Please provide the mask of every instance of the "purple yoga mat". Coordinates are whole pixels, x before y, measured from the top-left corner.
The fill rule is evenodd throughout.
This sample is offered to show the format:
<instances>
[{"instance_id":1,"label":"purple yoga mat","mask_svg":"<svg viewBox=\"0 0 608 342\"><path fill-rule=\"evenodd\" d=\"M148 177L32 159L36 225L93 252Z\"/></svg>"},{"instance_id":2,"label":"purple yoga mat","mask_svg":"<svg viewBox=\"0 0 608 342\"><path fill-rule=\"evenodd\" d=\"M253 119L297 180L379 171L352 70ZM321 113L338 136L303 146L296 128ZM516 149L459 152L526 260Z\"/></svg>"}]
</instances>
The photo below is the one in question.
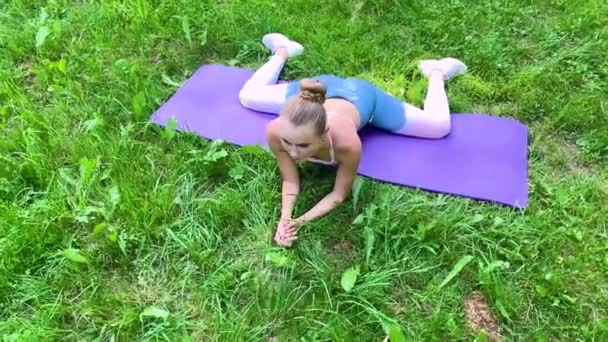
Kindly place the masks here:
<instances>
[{"instance_id":1,"label":"purple yoga mat","mask_svg":"<svg viewBox=\"0 0 608 342\"><path fill-rule=\"evenodd\" d=\"M485 114L454 113L452 117L452 132L446 137L439 140L413 138L390 133L367 127L361 131L363 151L359 174L381 181L415 188L504 204L520 208L526 207L528 202L527 158L528 131L526 126L514 119L494 117ZM221 139L237 145L260 145L267 147L265 139L265 126L275 115L246 109L238 102L238 92L247 79L253 74L252 70L213 64L201 66L178 90L175 94L152 115L152 121L164 127L171 116L177 120L177 130L189 131L208 139Z\"/></svg>"}]
</instances>

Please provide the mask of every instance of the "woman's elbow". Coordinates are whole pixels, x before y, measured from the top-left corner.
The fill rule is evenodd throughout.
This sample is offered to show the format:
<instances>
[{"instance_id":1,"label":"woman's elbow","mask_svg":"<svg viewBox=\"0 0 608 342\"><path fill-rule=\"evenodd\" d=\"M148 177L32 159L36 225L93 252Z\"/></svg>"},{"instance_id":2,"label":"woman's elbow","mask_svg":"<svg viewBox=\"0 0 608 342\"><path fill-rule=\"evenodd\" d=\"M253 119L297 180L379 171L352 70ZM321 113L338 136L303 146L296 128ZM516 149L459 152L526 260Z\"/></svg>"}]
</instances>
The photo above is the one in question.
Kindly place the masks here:
<instances>
[{"instance_id":1,"label":"woman's elbow","mask_svg":"<svg viewBox=\"0 0 608 342\"><path fill-rule=\"evenodd\" d=\"M334 203L335 201L336 205L340 205L344 203L348 198L348 193L342 192L336 192L334 198Z\"/></svg>"}]
</instances>

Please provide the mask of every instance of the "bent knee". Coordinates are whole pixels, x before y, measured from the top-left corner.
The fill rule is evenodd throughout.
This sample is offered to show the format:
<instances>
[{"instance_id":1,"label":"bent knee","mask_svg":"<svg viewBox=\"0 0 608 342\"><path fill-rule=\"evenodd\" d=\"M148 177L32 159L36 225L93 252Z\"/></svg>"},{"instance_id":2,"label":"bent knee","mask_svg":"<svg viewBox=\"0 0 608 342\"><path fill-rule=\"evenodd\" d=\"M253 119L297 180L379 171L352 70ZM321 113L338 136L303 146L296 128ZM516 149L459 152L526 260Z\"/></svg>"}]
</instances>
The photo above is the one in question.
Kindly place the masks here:
<instances>
[{"instance_id":1,"label":"bent knee","mask_svg":"<svg viewBox=\"0 0 608 342\"><path fill-rule=\"evenodd\" d=\"M239 101L241 105L247 108L250 108L249 105L251 98L252 95L250 90L249 89L244 87L240 90L238 95Z\"/></svg>"},{"instance_id":2,"label":"bent knee","mask_svg":"<svg viewBox=\"0 0 608 342\"><path fill-rule=\"evenodd\" d=\"M440 120L434 120L431 130L431 137L436 139L440 139L446 137L451 131L451 121L449 117L448 119Z\"/></svg>"},{"instance_id":3,"label":"bent knee","mask_svg":"<svg viewBox=\"0 0 608 342\"><path fill-rule=\"evenodd\" d=\"M445 119L443 118L432 117L432 115L427 113L428 117L424 121L424 122L419 124L417 131L415 134L421 137L432 139L440 139L446 137L451 131L451 122L450 118Z\"/></svg>"},{"instance_id":4,"label":"bent knee","mask_svg":"<svg viewBox=\"0 0 608 342\"><path fill-rule=\"evenodd\" d=\"M238 92L238 100L240 104L246 108L257 111L268 113L278 114L285 101L281 97L280 93L275 93L271 87L259 87L251 85L253 86L245 86Z\"/></svg>"}]
</instances>

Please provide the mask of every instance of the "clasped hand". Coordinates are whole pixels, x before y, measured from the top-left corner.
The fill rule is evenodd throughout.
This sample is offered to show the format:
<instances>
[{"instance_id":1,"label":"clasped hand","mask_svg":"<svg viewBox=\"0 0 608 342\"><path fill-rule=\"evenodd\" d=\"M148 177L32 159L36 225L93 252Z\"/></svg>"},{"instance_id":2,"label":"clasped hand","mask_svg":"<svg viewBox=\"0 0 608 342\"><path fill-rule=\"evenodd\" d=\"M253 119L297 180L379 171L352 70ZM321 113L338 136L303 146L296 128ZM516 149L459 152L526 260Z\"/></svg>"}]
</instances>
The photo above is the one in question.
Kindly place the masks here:
<instances>
[{"instance_id":1,"label":"clasped hand","mask_svg":"<svg viewBox=\"0 0 608 342\"><path fill-rule=\"evenodd\" d=\"M297 233L301 223L300 221L291 219L280 219L276 230L275 237L275 242L279 245L285 247L289 247L292 245L293 241L297 240Z\"/></svg>"}]
</instances>

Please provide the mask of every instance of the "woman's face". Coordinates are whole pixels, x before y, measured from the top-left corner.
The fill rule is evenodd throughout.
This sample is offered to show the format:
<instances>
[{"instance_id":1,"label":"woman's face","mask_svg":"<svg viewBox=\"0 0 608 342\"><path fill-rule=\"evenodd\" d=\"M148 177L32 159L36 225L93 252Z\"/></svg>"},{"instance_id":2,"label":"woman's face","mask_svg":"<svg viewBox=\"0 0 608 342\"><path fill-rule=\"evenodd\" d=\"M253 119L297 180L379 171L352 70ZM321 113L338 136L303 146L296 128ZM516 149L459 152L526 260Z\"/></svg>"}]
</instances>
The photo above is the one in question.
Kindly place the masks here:
<instances>
[{"instance_id":1,"label":"woman's face","mask_svg":"<svg viewBox=\"0 0 608 342\"><path fill-rule=\"evenodd\" d=\"M295 126L288 120L282 120L281 125L279 130L279 134L283 148L287 151L294 160L304 160L309 158L316 154L322 144L322 139L316 132L312 123L299 126Z\"/></svg>"}]
</instances>

